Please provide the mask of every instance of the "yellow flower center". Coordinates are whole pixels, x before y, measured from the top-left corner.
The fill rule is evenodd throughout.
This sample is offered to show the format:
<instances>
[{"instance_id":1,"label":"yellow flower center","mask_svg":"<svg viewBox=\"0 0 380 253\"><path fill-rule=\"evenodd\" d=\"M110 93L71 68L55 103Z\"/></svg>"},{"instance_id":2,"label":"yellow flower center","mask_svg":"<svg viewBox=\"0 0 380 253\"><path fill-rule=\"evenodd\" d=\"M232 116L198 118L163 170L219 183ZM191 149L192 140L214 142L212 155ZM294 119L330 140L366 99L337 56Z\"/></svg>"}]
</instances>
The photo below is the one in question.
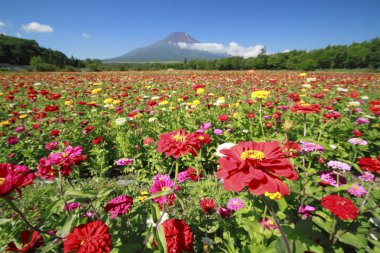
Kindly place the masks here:
<instances>
[{"instance_id":1,"label":"yellow flower center","mask_svg":"<svg viewBox=\"0 0 380 253\"><path fill-rule=\"evenodd\" d=\"M179 131L176 135L172 136L172 139L179 142L182 142L186 140L186 136L185 135L181 135L181 134Z\"/></svg>"},{"instance_id":2,"label":"yellow flower center","mask_svg":"<svg viewBox=\"0 0 380 253\"><path fill-rule=\"evenodd\" d=\"M269 220L268 223L268 225L272 226L276 224L271 220Z\"/></svg>"},{"instance_id":3,"label":"yellow flower center","mask_svg":"<svg viewBox=\"0 0 380 253\"><path fill-rule=\"evenodd\" d=\"M265 192L265 194L263 194L273 200L278 200L282 198L283 197L281 193L280 192L270 193L269 192Z\"/></svg>"},{"instance_id":4,"label":"yellow flower center","mask_svg":"<svg viewBox=\"0 0 380 253\"><path fill-rule=\"evenodd\" d=\"M200 140L204 140L206 138L203 136L199 136L198 139Z\"/></svg>"},{"instance_id":5,"label":"yellow flower center","mask_svg":"<svg viewBox=\"0 0 380 253\"><path fill-rule=\"evenodd\" d=\"M170 188L165 186L163 188L162 186L162 191L169 190Z\"/></svg>"},{"instance_id":6,"label":"yellow flower center","mask_svg":"<svg viewBox=\"0 0 380 253\"><path fill-rule=\"evenodd\" d=\"M240 156L242 160L246 160L247 158L251 159L255 159L261 161L264 159L265 159L265 155L262 151L256 150L249 150L242 152Z\"/></svg>"},{"instance_id":7,"label":"yellow flower center","mask_svg":"<svg viewBox=\"0 0 380 253\"><path fill-rule=\"evenodd\" d=\"M86 241L84 240L83 239L80 243L81 247L84 243L85 244Z\"/></svg>"},{"instance_id":8,"label":"yellow flower center","mask_svg":"<svg viewBox=\"0 0 380 253\"><path fill-rule=\"evenodd\" d=\"M0 186L4 185L6 181L6 179L1 177L0 178Z\"/></svg>"}]
</instances>

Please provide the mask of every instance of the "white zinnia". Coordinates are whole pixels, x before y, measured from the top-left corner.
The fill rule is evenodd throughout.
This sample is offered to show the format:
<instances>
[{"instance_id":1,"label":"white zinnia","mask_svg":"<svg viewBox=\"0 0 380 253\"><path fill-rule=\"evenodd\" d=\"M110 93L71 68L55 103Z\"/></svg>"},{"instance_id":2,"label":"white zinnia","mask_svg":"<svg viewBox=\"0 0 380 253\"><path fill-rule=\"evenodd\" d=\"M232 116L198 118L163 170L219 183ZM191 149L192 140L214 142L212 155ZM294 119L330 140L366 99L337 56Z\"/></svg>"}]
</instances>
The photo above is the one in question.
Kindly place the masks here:
<instances>
[{"instance_id":1,"label":"white zinnia","mask_svg":"<svg viewBox=\"0 0 380 253\"><path fill-rule=\"evenodd\" d=\"M119 118L115 120L115 123L120 126L125 124L127 120L126 118Z\"/></svg>"}]
</instances>

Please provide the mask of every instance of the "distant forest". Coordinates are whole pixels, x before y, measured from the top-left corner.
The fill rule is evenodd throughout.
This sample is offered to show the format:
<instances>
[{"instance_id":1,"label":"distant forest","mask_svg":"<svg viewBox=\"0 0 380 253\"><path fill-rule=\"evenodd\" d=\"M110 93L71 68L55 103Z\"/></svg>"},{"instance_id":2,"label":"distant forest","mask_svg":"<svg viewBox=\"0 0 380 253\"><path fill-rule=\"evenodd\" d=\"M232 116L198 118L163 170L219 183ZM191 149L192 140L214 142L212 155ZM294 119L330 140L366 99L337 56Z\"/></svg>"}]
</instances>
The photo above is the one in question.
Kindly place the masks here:
<instances>
[{"instance_id":1,"label":"distant forest","mask_svg":"<svg viewBox=\"0 0 380 253\"><path fill-rule=\"evenodd\" d=\"M30 65L29 69L42 71L63 70L70 71L85 70L92 71L115 70L123 71L126 70L151 70L170 69L219 70L246 70L250 69L293 70L339 69L356 69L361 68L376 69L380 69L380 38L375 38L369 41L347 45L328 46L325 48L308 51L302 50L295 50L284 53L267 54L264 52L258 56L253 58L232 57L213 60L195 60L172 63L130 63L108 64L102 63L101 60L93 59L79 60L73 57L69 58L61 52L40 47L36 41L17 38L0 34L0 64L25 65Z\"/></svg>"}]
</instances>

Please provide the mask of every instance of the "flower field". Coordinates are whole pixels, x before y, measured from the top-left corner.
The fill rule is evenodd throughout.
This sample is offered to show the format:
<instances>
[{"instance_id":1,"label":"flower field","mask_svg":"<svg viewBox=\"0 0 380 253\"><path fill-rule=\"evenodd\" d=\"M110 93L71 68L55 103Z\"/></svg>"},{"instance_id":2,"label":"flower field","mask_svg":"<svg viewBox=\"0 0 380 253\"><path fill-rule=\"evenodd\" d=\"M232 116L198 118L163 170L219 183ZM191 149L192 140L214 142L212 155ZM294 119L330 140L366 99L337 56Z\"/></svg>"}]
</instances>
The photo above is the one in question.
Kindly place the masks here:
<instances>
[{"instance_id":1,"label":"flower field","mask_svg":"<svg viewBox=\"0 0 380 253\"><path fill-rule=\"evenodd\" d=\"M155 72L51 73L0 73L0 252L179 252L380 252L380 187L379 183L380 159L379 117L380 113L380 74L358 73L263 71L203 72L181 71Z\"/></svg>"}]
</instances>

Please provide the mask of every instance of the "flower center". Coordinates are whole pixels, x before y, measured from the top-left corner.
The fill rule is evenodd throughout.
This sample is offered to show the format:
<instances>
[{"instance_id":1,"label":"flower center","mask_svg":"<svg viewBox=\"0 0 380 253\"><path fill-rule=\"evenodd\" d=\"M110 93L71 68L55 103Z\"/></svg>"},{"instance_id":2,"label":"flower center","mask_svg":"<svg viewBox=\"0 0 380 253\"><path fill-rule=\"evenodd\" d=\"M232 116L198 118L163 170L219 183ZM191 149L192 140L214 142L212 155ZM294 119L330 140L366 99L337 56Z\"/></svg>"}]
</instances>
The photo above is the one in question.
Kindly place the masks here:
<instances>
[{"instance_id":1,"label":"flower center","mask_svg":"<svg viewBox=\"0 0 380 253\"><path fill-rule=\"evenodd\" d=\"M6 181L6 179L1 177L0 178L0 186L4 185Z\"/></svg>"},{"instance_id":2,"label":"flower center","mask_svg":"<svg viewBox=\"0 0 380 253\"><path fill-rule=\"evenodd\" d=\"M172 136L172 139L179 142L182 142L186 140L186 136L185 135L181 135L179 131L176 135Z\"/></svg>"},{"instance_id":3,"label":"flower center","mask_svg":"<svg viewBox=\"0 0 380 253\"><path fill-rule=\"evenodd\" d=\"M268 223L268 225L272 226L276 224L271 220L269 220Z\"/></svg>"},{"instance_id":4,"label":"flower center","mask_svg":"<svg viewBox=\"0 0 380 253\"><path fill-rule=\"evenodd\" d=\"M170 189L169 187L164 186L163 188L162 186L162 191Z\"/></svg>"},{"instance_id":5,"label":"flower center","mask_svg":"<svg viewBox=\"0 0 380 253\"><path fill-rule=\"evenodd\" d=\"M240 156L242 160L246 160L247 158L251 159L255 159L261 161L264 159L265 159L265 155L262 151L256 150L249 150L242 152Z\"/></svg>"},{"instance_id":6,"label":"flower center","mask_svg":"<svg viewBox=\"0 0 380 253\"><path fill-rule=\"evenodd\" d=\"M204 140L206 138L203 136L199 136L198 139L200 140Z\"/></svg>"},{"instance_id":7,"label":"flower center","mask_svg":"<svg viewBox=\"0 0 380 253\"><path fill-rule=\"evenodd\" d=\"M84 243L85 244L86 241L84 240L83 239L80 243L81 247Z\"/></svg>"}]
</instances>

